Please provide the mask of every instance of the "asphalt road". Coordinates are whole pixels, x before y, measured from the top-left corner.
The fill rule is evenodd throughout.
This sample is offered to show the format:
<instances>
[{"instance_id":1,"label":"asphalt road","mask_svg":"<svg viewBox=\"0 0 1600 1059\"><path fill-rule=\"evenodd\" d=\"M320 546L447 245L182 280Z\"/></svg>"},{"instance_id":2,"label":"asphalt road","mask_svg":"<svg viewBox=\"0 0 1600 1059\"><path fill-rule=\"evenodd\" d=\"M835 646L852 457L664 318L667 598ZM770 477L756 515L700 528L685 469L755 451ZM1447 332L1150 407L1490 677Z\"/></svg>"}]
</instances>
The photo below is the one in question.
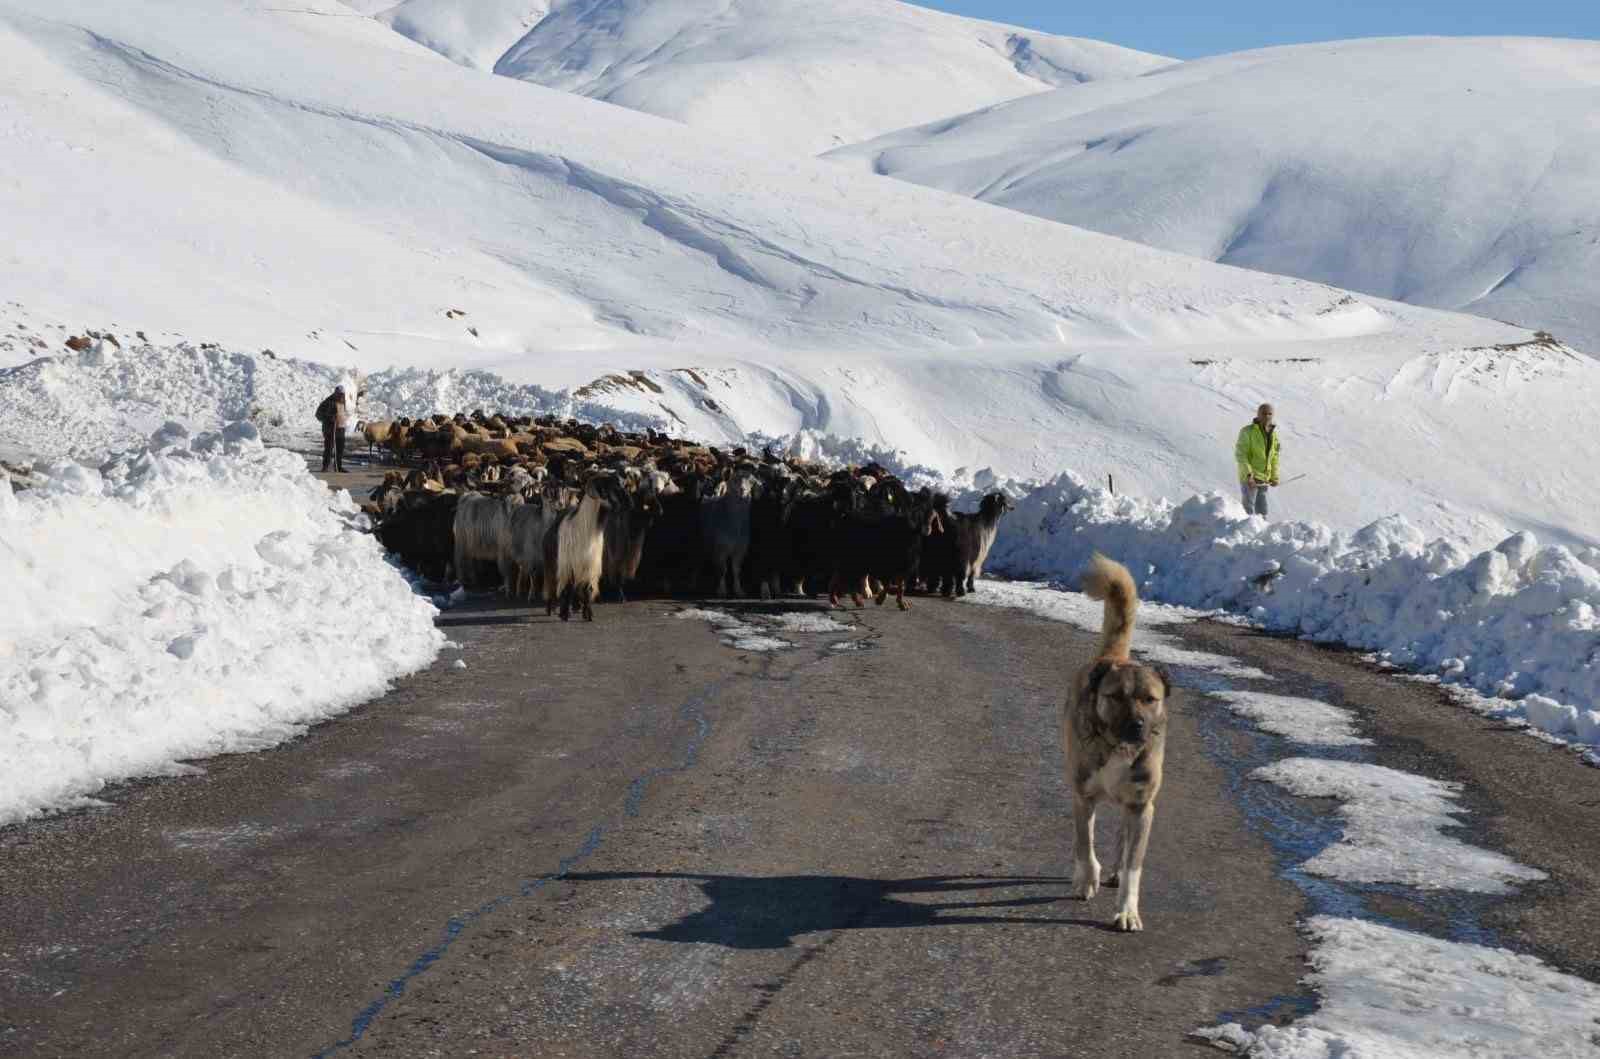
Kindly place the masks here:
<instances>
[{"instance_id":1,"label":"asphalt road","mask_svg":"<svg viewBox=\"0 0 1600 1059\"><path fill-rule=\"evenodd\" d=\"M386 696L273 751L206 760L203 774L123 785L107 795L115 807L0 829L0 1056L996 1056L1162 1056L1204 1051L1184 1034L1227 1015L1289 1019L1308 1002L1297 917L1310 910L1236 768L1254 745L1199 689L1178 694L1145 882L1142 935L1108 931L1115 890L1084 903L1069 898L1071 825L1056 720L1067 676L1093 649L1090 636L1025 613L919 599L907 615L888 608L849 612L847 630L779 634L797 646L771 654L735 649L679 601L600 606L595 623L566 625L484 596L441 617L457 649ZM1600 974L1600 900L1590 874L1600 859L1600 770L1443 703L1436 690L1375 672L1352 655L1202 623L1183 633L1195 647L1233 654L1278 676L1274 690L1313 694L1359 713L1381 763L1465 782L1473 840L1552 873L1515 899L1463 905L1378 892L1359 895L1370 911L1441 934L1471 929L1590 977ZM723 606L753 619L821 607L793 602Z\"/></svg>"},{"instance_id":2,"label":"asphalt road","mask_svg":"<svg viewBox=\"0 0 1600 1059\"><path fill-rule=\"evenodd\" d=\"M383 698L274 751L208 760L204 775L129 785L112 795L117 807L0 831L0 1053L35 1056L400 1054L566 1056L1159 1055L1181 1047L1186 1030L1293 990L1303 965L1294 921L1302 902L1228 797L1216 766L1196 752L1193 714L1178 702L1143 898L1147 932L1129 937L1107 930L1114 890L1085 903L1069 900L1070 820L1055 721L1063 676L1091 649L1090 638L1030 615L920 600L909 614L870 608L848 632L793 634L797 649L760 655L728 648L706 621L673 617L682 604L653 602L601 607L594 625L565 625L482 599L441 619L461 648Z\"/></svg>"}]
</instances>

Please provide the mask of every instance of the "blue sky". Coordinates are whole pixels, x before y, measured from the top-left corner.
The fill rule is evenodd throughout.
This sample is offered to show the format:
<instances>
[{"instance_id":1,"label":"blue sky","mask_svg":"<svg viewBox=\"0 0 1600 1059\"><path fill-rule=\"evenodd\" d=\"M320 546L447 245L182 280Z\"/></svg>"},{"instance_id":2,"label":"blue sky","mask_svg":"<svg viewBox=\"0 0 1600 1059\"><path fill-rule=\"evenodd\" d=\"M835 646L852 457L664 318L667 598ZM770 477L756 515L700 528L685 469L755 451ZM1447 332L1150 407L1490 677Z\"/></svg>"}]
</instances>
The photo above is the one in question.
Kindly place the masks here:
<instances>
[{"instance_id":1,"label":"blue sky","mask_svg":"<svg viewBox=\"0 0 1600 1059\"><path fill-rule=\"evenodd\" d=\"M1007 22L1054 33L1109 41L1142 50L1186 58L1278 44L1359 37L1425 34L1482 35L1519 35L1600 38L1600 0L1335 0L1319 3L1278 0L1106 0L1091 4L1066 4L1058 0L913 0L925 6L969 16Z\"/></svg>"}]
</instances>

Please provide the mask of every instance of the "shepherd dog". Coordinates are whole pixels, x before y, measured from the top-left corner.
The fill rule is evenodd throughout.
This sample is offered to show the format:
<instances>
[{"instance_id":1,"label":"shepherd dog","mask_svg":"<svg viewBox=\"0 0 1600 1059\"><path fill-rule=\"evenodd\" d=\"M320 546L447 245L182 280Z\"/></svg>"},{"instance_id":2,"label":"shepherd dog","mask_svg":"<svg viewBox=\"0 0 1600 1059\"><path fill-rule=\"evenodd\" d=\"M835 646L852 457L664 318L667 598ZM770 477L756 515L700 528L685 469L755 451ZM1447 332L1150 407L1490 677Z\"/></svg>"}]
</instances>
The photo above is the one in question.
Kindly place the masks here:
<instances>
[{"instance_id":1,"label":"shepherd dog","mask_svg":"<svg viewBox=\"0 0 1600 1059\"><path fill-rule=\"evenodd\" d=\"M1168 697L1174 686L1163 669L1131 660L1130 647L1139 597L1132 577L1124 566L1097 553L1092 559L1084 580L1084 593L1105 605L1098 656L1078 671L1064 713L1063 728L1066 774L1074 795L1073 897L1089 901L1102 884L1101 867L1094 850L1094 823L1098 803L1109 800L1122 808L1119 852L1111 873L1102 885L1121 888L1121 900L1111 926L1125 932L1143 930L1139 901L1141 876L1163 772Z\"/></svg>"}]
</instances>

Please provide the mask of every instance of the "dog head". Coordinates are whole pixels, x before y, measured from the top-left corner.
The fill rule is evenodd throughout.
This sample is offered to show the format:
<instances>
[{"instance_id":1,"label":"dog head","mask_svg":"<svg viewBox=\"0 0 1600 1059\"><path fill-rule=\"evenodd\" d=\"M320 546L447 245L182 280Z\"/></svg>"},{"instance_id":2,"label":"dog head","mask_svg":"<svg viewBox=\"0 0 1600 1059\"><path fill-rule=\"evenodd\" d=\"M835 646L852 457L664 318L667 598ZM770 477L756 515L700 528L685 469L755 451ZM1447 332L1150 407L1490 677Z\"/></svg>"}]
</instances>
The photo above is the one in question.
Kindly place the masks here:
<instances>
[{"instance_id":1,"label":"dog head","mask_svg":"<svg viewBox=\"0 0 1600 1059\"><path fill-rule=\"evenodd\" d=\"M1145 745L1164 729L1166 722L1166 700L1172 688L1171 680L1163 669L1131 662L1117 663L1103 660L1096 663L1089 675L1087 693L1097 726L1123 746L1133 748Z\"/></svg>"}]
</instances>

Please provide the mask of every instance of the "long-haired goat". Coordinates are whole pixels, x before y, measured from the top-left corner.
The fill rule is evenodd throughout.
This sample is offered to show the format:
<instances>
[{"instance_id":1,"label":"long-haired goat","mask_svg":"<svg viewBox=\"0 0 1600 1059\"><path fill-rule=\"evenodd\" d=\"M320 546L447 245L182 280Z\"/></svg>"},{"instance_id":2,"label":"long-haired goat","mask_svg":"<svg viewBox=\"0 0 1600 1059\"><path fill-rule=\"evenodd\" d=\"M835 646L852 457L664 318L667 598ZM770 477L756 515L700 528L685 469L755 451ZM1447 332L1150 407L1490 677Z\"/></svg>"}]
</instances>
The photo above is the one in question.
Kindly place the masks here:
<instances>
[{"instance_id":1,"label":"long-haired goat","mask_svg":"<svg viewBox=\"0 0 1600 1059\"><path fill-rule=\"evenodd\" d=\"M473 587L477 579L471 564L478 562L495 562L505 587L511 584L510 556L501 553L501 538L507 531L512 509L522 503L521 496L497 497L474 493L468 493L462 496L455 513L454 530L454 551L456 576L464 587Z\"/></svg>"},{"instance_id":2,"label":"long-haired goat","mask_svg":"<svg viewBox=\"0 0 1600 1059\"><path fill-rule=\"evenodd\" d=\"M580 604L584 620L593 621L592 602L598 594L604 562L605 520L613 501L605 498L612 493L602 475L592 480L576 508L562 512L561 517L547 530L544 542L547 615L555 612L556 600L560 597L560 616L563 621L569 620L574 603Z\"/></svg>"},{"instance_id":3,"label":"long-haired goat","mask_svg":"<svg viewBox=\"0 0 1600 1059\"><path fill-rule=\"evenodd\" d=\"M502 555L508 556L512 579L507 589L513 598L534 599L536 594L543 595L546 569L544 547L545 534L560 515L559 488L551 485L542 490L533 492L525 503L514 507L507 522L501 546Z\"/></svg>"},{"instance_id":4,"label":"long-haired goat","mask_svg":"<svg viewBox=\"0 0 1600 1059\"><path fill-rule=\"evenodd\" d=\"M961 594L963 580L966 593L975 591L975 579L982 574L984 564L995 539L1000 519L1006 512L1014 509L1014 505L1002 492L992 492L983 498L977 514L963 517L958 520L958 537L959 559L957 593Z\"/></svg>"}]
</instances>

